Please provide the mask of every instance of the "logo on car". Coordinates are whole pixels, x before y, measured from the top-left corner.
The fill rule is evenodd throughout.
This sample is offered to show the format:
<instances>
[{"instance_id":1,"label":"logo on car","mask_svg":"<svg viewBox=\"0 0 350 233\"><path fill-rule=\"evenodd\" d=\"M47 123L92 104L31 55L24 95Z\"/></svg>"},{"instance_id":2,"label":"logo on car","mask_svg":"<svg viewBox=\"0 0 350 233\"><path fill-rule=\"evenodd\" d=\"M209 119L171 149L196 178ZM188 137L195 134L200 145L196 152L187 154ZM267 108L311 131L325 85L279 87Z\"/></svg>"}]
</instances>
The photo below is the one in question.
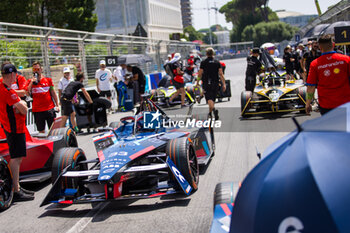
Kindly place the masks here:
<instances>
[{"instance_id":1,"label":"logo on car","mask_svg":"<svg viewBox=\"0 0 350 233\"><path fill-rule=\"evenodd\" d=\"M144 128L151 129L157 129L161 127L162 118L162 114L161 114L158 109L156 112L144 112Z\"/></svg>"}]
</instances>

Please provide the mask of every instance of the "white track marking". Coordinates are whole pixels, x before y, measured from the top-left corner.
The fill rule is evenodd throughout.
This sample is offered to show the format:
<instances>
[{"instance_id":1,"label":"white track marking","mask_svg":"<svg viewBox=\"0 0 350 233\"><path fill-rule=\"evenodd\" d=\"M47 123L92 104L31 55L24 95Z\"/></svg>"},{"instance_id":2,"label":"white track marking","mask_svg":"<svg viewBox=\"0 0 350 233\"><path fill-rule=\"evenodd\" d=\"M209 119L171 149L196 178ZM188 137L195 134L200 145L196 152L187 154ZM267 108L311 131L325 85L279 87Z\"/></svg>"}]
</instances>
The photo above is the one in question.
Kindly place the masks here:
<instances>
[{"instance_id":1,"label":"white track marking","mask_svg":"<svg viewBox=\"0 0 350 233\"><path fill-rule=\"evenodd\" d=\"M66 232L69 233L78 233L83 231L92 220L94 218L100 213L100 211L104 209L109 203L110 202L102 202L104 203L100 203L88 213L81 219L70 229Z\"/></svg>"}]
</instances>

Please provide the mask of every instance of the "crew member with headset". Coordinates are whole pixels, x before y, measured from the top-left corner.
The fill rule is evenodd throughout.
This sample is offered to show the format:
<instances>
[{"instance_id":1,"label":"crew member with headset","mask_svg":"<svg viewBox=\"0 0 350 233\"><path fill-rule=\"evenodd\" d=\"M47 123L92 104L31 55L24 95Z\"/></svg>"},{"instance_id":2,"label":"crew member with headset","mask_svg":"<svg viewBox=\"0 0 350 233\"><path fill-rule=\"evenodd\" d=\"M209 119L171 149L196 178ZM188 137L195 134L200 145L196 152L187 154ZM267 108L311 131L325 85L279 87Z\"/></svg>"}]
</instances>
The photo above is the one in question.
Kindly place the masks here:
<instances>
[{"instance_id":1,"label":"crew member with headset","mask_svg":"<svg viewBox=\"0 0 350 233\"><path fill-rule=\"evenodd\" d=\"M258 59L260 52L259 48L254 48L252 51L252 55L247 57L247 65L245 83L245 87L246 91L249 91L254 92L254 91L256 84L256 77L257 73L261 70L262 64Z\"/></svg>"}]
</instances>

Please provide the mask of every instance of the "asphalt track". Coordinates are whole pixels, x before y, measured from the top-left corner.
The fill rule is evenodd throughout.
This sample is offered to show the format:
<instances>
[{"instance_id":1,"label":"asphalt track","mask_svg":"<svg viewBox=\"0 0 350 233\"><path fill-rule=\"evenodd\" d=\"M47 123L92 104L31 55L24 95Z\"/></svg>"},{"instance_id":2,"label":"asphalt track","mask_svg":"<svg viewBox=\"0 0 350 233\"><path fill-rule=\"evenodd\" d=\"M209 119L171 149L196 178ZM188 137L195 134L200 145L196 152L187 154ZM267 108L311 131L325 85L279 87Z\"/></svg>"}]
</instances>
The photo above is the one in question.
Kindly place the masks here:
<instances>
[{"instance_id":1,"label":"asphalt track","mask_svg":"<svg viewBox=\"0 0 350 233\"><path fill-rule=\"evenodd\" d=\"M201 232L209 232L213 213L213 193L215 186L218 182L233 181L242 181L247 174L259 161L256 155L256 147L261 153L270 144L295 129L291 116L296 115L298 121L302 122L313 117L318 117L319 113L314 113L310 116L290 114L281 116L270 115L265 117L256 117L242 120L239 115L240 99L240 94L244 87L244 76L246 64L245 58L235 60L224 60L227 66L226 73L226 78L231 80L232 97L230 101L224 100L216 105L220 112L220 118L223 122L224 129L217 130L215 134L216 148L216 155L205 169L201 172L198 191L188 198L169 199L165 198L158 198L134 201L120 201L97 204L85 204L68 206L50 205L40 208L39 206L52 184L46 183L36 186L27 186L27 188L36 191L34 201L14 203L10 208L0 214L0 232L116 232ZM91 135L78 136L79 145L85 152L88 158L94 158L96 154L91 139ZM201 105L196 104L194 113L206 111L206 107L203 100ZM117 121L121 114L109 115L109 121Z\"/></svg>"}]
</instances>

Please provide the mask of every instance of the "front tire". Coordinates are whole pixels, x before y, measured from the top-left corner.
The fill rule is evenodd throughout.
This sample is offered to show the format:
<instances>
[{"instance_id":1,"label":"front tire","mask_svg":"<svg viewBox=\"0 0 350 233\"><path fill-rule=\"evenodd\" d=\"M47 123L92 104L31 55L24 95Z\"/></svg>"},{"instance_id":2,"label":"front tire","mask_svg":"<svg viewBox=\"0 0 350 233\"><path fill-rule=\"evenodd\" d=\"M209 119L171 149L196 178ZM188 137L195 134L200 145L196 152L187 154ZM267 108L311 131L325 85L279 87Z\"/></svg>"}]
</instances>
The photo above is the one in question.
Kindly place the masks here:
<instances>
[{"instance_id":1,"label":"front tire","mask_svg":"<svg viewBox=\"0 0 350 233\"><path fill-rule=\"evenodd\" d=\"M234 203L235 198L239 190L240 185L239 184L238 182L226 182L224 183L218 183L215 188L214 195L214 207L219 204L225 204Z\"/></svg>"},{"instance_id":2,"label":"front tire","mask_svg":"<svg viewBox=\"0 0 350 233\"><path fill-rule=\"evenodd\" d=\"M4 158L0 158L0 211L3 211L10 207L11 204L13 200L14 191L14 187L12 181L12 174L9 165Z\"/></svg>"},{"instance_id":3,"label":"front tire","mask_svg":"<svg viewBox=\"0 0 350 233\"><path fill-rule=\"evenodd\" d=\"M78 163L87 159L82 149L78 148L70 147L65 147L57 151L53 160L52 171L52 184L54 184L57 179L66 167L71 166L67 169L70 171L81 171L88 170L87 164L80 164ZM80 187L80 180L85 179L85 177L73 178L66 177L61 180L61 188L65 189L69 188L74 189L82 188Z\"/></svg>"},{"instance_id":4,"label":"front tire","mask_svg":"<svg viewBox=\"0 0 350 233\"><path fill-rule=\"evenodd\" d=\"M242 91L241 94L241 115L244 116L245 116L245 114L249 109L249 102L252 97L252 92L250 91Z\"/></svg>"},{"instance_id":5,"label":"front tire","mask_svg":"<svg viewBox=\"0 0 350 233\"><path fill-rule=\"evenodd\" d=\"M166 153L169 157L174 163L184 177L195 191L198 189L199 175L199 167L198 162L193 145L192 144L187 137L181 137L183 138L178 138L170 140L167 145L166 149Z\"/></svg>"}]
</instances>

